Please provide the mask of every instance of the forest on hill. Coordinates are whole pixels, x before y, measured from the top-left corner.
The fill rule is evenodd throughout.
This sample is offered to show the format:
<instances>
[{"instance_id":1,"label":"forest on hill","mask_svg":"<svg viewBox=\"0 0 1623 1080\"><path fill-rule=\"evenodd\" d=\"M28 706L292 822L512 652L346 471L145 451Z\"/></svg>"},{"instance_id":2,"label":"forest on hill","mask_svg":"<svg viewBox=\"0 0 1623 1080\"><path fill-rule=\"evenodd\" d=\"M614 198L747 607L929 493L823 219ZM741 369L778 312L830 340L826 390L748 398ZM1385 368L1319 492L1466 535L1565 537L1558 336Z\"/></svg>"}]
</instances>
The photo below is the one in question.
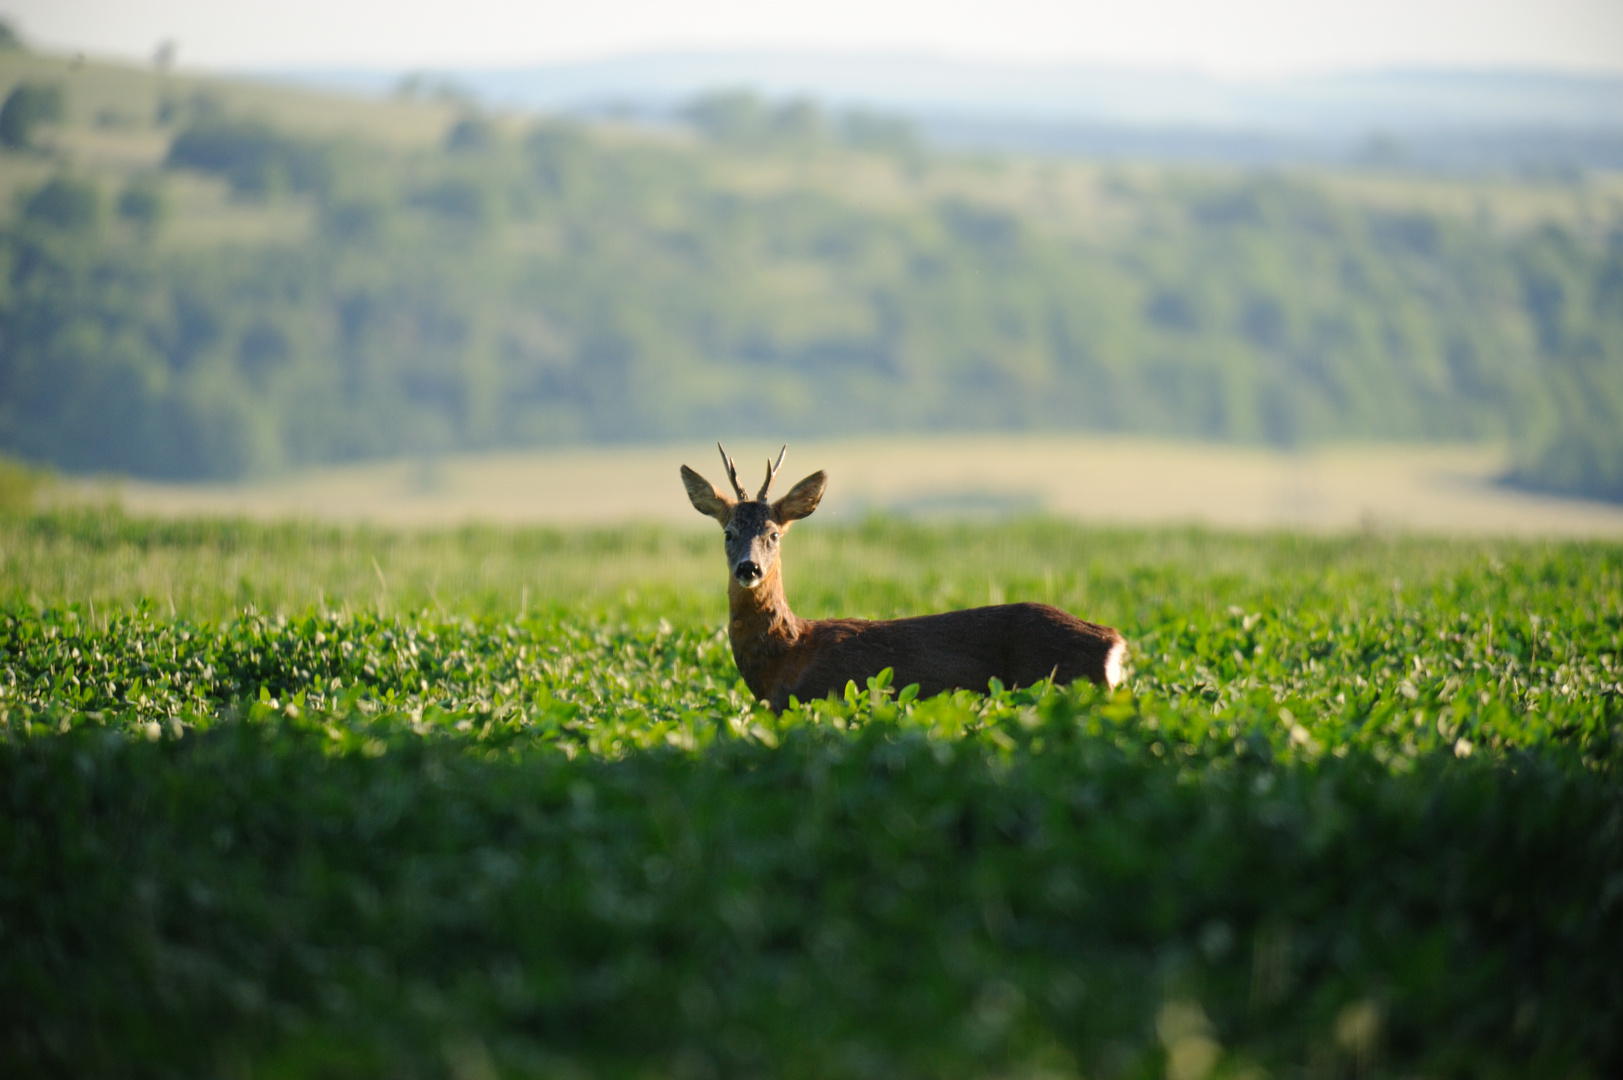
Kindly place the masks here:
<instances>
[{"instance_id":1,"label":"forest on hill","mask_svg":"<svg viewBox=\"0 0 1623 1080\"><path fill-rule=\"evenodd\" d=\"M0 61L0 425L0 451L67 469L174 478L239 478L314 463L485 448L740 434L969 430L1125 431L1292 446L1330 439L1497 439L1513 445L1522 483L1623 500L1623 187L1613 178L1425 177L1317 170L1248 171L955 155L931 151L898 119L728 93L695 100L683 131L484 113L452 100L361 102L53 60L12 49Z\"/></svg>"}]
</instances>

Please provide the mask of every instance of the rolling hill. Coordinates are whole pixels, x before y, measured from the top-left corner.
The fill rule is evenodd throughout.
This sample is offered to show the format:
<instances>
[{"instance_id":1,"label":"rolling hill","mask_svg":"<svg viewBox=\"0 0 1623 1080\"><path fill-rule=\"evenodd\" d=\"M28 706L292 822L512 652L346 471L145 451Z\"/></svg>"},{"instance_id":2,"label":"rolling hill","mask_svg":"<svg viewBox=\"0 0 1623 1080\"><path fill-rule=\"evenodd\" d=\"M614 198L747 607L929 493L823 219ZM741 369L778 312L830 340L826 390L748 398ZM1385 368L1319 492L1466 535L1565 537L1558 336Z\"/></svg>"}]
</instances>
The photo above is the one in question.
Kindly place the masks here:
<instances>
[{"instance_id":1,"label":"rolling hill","mask_svg":"<svg viewBox=\"0 0 1623 1080\"><path fill-rule=\"evenodd\" d=\"M1485 439L1514 441L1526 483L1623 498L1623 183L1609 173L1538 178L1310 167L1258 170L953 153L927 148L905 120L722 92L690 101L680 128L484 111L446 94L377 100L13 52L0 53L0 93L55 92L62 112L0 151L1 246L8 270L0 307L0 449L69 470L230 479L310 464L459 449L649 440L726 431L780 435L966 430L1124 431L1282 445L1337 439Z\"/></svg>"}]
</instances>

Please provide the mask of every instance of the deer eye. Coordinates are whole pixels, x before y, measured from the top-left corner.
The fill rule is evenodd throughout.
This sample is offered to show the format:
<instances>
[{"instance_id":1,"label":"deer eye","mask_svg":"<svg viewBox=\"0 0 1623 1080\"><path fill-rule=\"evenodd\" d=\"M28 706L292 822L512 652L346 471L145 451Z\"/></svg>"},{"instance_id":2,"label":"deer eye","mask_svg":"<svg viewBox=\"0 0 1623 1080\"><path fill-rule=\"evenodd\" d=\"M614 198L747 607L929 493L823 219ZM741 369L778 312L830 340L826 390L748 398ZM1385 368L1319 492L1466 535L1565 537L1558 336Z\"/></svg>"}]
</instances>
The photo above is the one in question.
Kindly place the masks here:
<instances>
[{"instance_id":1,"label":"deer eye","mask_svg":"<svg viewBox=\"0 0 1623 1080\"><path fill-rule=\"evenodd\" d=\"M776 532L769 533L769 538L772 543L777 543L779 539L780 534Z\"/></svg>"},{"instance_id":2,"label":"deer eye","mask_svg":"<svg viewBox=\"0 0 1623 1080\"><path fill-rule=\"evenodd\" d=\"M724 538L729 542L736 539L736 532L732 528L724 529Z\"/></svg>"}]
</instances>

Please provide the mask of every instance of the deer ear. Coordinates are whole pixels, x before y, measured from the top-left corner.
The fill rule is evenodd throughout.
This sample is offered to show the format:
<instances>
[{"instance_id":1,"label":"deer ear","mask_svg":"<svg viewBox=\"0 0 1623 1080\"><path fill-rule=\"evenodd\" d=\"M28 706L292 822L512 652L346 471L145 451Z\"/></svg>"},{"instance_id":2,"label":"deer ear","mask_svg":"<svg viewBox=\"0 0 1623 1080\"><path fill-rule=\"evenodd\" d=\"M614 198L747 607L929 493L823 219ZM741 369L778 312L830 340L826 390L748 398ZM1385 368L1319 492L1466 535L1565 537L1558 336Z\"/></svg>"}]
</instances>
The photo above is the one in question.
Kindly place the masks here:
<instances>
[{"instance_id":1,"label":"deer ear","mask_svg":"<svg viewBox=\"0 0 1623 1080\"><path fill-rule=\"evenodd\" d=\"M730 517L735 503L719 492L710 482L684 464L681 468L681 476L690 501L696 510L725 524Z\"/></svg>"},{"instance_id":2,"label":"deer ear","mask_svg":"<svg viewBox=\"0 0 1623 1080\"><path fill-rule=\"evenodd\" d=\"M797 483L788 493L772 504L772 518L780 524L785 524L808 516L815 511L823 495L827 482L826 473L820 470Z\"/></svg>"}]
</instances>

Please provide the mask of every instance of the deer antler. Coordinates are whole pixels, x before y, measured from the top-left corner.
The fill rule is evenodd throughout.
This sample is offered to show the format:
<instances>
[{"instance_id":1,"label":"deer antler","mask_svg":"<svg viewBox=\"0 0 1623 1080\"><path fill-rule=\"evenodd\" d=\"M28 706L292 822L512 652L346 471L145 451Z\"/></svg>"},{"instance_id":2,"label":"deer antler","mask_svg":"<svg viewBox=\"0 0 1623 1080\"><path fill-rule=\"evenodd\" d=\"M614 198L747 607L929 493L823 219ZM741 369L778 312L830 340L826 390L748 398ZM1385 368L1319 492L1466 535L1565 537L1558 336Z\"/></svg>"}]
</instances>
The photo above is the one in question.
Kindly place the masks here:
<instances>
[{"instance_id":1,"label":"deer antler","mask_svg":"<svg viewBox=\"0 0 1623 1080\"><path fill-rule=\"evenodd\" d=\"M756 497L756 501L765 502L768 491L777 471L781 468L787 448L786 443L780 452L775 464L768 458L766 478Z\"/></svg>"},{"instance_id":2,"label":"deer antler","mask_svg":"<svg viewBox=\"0 0 1623 1080\"><path fill-rule=\"evenodd\" d=\"M739 501L744 501L748 498L738 480L735 465L719 442L718 447L730 481Z\"/></svg>"}]
</instances>

